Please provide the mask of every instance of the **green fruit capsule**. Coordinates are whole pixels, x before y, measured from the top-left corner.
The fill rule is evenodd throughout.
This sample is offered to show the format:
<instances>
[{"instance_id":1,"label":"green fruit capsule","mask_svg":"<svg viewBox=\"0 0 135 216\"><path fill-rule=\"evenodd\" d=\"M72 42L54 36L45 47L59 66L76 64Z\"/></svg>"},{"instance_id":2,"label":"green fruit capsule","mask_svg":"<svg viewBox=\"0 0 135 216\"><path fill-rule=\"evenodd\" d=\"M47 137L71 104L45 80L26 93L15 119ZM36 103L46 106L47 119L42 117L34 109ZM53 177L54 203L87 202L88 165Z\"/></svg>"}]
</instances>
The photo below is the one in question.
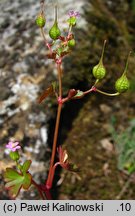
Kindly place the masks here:
<instances>
[{"instance_id":1,"label":"green fruit capsule","mask_svg":"<svg viewBox=\"0 0 135 216\"><path fill-rule=\"evenodd\" d=\"M57 16L58 12L57 5L55 7L55 13L54 11L55 15L54 24L53 25L49 32L49 36L54 40L57 40L58 38L61 34L61 32L58 26L58 14Z\"/></svg>"},{"instance_id":2,"label":"green fruit capsule","mask_svg":"<svg viewBox=\"0 0 135 216\"><path fill-rule=\"evenodd\" d=\"M131 54L131 52L129 52L125 68L123 73L121 77L117 80L115 84L115 90L116 88L117 92L122 93L126 92L129 88L130 87L130 83L128 79L126 73L127 75L128 66L129 62L129 58Z\"/></svg>"},{"instance_id":3,"label":"green fruit capsule","mask_svg":"<svg viewBox=\"0 0 135 216\"><path fill-rule=\"evenodd\" d=\"M75 41L74 39L68 41L68 46L70 47L74 47L76 42Z\"/></svg>"},{"instance_id":4,"label":"green fruit capsule","mask_svg":"<svg viewBox=\"0 0 135 216\"><path fill-rule=\"evenodd\" d=\"M94 66L93 71L92 70L93 75L96 79L100 79L99 80L104 78L106 74L106 70L104 66L102 66L104 65L99 63L98 65Z\"/></svg>"},{"instance_id":5,"label":"green fruit capsule","mask_svg":"<svg viewBox=\"0 0 135 216\"><path fill-rule=\"evenodd\" d=\"M56 21L52 27L49 32L49 36L54 40L57 40L58 38L61 34L61 32L58 26L58 24Z\"/></svg>"},{"instance_id":6,"label":"green fruit capsule","mask_svg":"<svg viewBox=\"0 0 135 216\"><path fill-rule=\"evenodd\" d=\"M45 18L43 14L39 14L36 19L36 23L38 27L43 28L44 27L46 22Z\"/></svg>"},{"instance_id":7,"label":"green fruit capsule","mask_svg":"<svg viewBox=\"0 0 135 216\"><path fill-rule=\"evenodd\" d=\"M104 44L102 50L101 58L100 59L99 63L95 66L93 68L92 72L94 77L98 80L103 79L104 78L106 74L106 70L103 64L103 58L104 52L106 41L105 39Z\"/></svg>"},{"instance_id":8,"label":"green fruit capsule","mask_svg":"<svg viewBox=\"0 0 135 216\"><path fill-rule=\"evenodd\" d=\"M123 93L125 92L129 89L130 85L129 80L127 78L125 74L123 75L117 80L115 84L115 89L118 91L116 92Z\"/></svg>"}]
</instances>

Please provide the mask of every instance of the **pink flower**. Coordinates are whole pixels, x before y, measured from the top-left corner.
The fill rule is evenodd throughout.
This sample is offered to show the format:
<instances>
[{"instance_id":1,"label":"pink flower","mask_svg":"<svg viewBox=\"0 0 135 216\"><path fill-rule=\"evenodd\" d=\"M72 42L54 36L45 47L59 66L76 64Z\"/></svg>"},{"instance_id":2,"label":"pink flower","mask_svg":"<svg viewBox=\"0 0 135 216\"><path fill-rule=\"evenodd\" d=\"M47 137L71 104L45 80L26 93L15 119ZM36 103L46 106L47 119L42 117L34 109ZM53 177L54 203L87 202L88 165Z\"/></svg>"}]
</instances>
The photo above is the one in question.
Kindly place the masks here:
<instances>
[{"instance_id":1,"label":"pink flower","mask_svg":"<svg viewBox=\"0 0 135 216\"><path fill-rule=\"evenodd\" d=\"M80 13L76 11L72 10L71 9L68 13L69 16L72 17L76 17L76 18L80 17Z\"/></svg>"},{"instance_id":2,"label":"pink flower","mask_svg":"<svg viewBox=\"0 0 135 216\"><path fill-rule=\"evenodd\" d=\"M20 146L18 141L12 142L14 141L9 141L9 142L6 146L6 148L10 149L13 153L14 152L17 150L21 148L21 146Z\"/></svg>"}]
</instances>

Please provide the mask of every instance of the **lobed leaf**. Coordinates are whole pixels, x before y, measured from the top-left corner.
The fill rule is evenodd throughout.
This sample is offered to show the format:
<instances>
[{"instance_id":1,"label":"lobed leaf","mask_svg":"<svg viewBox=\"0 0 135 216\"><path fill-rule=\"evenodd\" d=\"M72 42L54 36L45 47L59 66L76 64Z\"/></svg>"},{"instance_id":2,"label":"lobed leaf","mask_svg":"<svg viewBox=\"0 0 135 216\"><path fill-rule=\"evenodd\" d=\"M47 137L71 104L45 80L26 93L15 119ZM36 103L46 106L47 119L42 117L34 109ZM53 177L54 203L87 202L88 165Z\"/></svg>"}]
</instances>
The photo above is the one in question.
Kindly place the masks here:
<instances>
[{"instance_id":1,"label":"lobed leaf","mask_svg":"<svg viewBox=\"0 0 135 216\"><path fill-rule=\"evenodd\" d=\"M26 173L24 176L23 185L22 184L23 189L27 190L30 186L31 184L32 177L30 173Z\"/></svg>"},{"instance_id":2,"label":"lobed leaf","mask_svg":"<svg viewBox=\"0 0 135 216\"><path fill-rule=\"evenodd\" d=\"M23 173L26 173L29 169L32 161L30 160L26 160L23 165L22 168Z\"/></svg>"},{"instance_id":3,"label":"lobed leaf","mask_svg":"<svg viewBox=\"0 0 135 216\"><path fill-rule=\"evenodd\" d=\"M31 184L32 178L31 174L27 173L23 174L21 174L11 168L7 168L4 174L4 178L6 182L6 183L5 187L9 189L10 193L11 196L15 198L18 194L21 188L24 187L22 188L27 189L29 188ZM23 164L25 164L24 168L25 172L29 167L31 163L31 161L25 161L28 162Z\"/></svg>"}]
</instances>

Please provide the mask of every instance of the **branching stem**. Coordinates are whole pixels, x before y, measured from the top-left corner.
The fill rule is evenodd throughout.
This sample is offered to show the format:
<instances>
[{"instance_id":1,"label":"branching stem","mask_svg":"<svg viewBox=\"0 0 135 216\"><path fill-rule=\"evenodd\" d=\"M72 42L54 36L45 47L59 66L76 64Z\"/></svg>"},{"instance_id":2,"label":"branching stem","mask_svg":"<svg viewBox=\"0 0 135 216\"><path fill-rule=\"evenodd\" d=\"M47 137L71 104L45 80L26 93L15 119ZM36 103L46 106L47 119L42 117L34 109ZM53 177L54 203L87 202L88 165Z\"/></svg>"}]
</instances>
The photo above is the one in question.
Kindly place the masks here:
<instances>
[{"instance_id":1,"label":"branching stem","mask_svg":"<svg viewBox=\"0 0 135 216\"><path fill-rule=\"evenodd\" d=\"M45 43L45 44L49 50L50 52L50 54L52 54L52 50L51 47L47 41L43 28L40 28L41 34Z\"/></svg>"},{"instance_id":2,"label":"branching stem","mask_svg":"<svg viewBox=\"0 0 135 216\"><path fill-rule=\"evenodd\" d=\"M53 143L52 153L51 158L49 172L46 184L46 188L49 189L51 189L53 180L52 175L54 176L53 171L53 167L55 158L57 143L58 135L59 127L61 112L62 108L62 104L60 103L58 103L58 107L56 120L55 129ZM62 95L62 78L61 80L62 73L61 64L57 64L58 75L59 85L59 96L61 99Z\"/></svg>"},{"instance_id":3,"label":"branching stem","mask_svg":"<svg viewBox=\"0 0 135 216\"><path fill-rule=\"evenodd\" d=\"M40 190L40 186L32 179L32 183L37 189L41 198L43 199L41 200L45 200L45 198L41 189Z\"/></svg>"}]
</instances>

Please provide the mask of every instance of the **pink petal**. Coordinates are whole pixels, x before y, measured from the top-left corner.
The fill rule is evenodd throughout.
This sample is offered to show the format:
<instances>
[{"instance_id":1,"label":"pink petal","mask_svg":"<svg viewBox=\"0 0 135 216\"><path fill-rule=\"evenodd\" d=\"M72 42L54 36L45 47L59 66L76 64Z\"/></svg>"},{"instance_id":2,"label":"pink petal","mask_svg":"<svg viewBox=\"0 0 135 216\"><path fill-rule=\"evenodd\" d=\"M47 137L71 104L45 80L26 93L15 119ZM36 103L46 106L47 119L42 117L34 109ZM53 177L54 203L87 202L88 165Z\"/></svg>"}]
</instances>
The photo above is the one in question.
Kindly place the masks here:
<instances>
[{"instance_id":1,"label":"pink petal","mask_svg":"<svg viewBox=\"0 0 135 216\"><path fill-rule=\"evenodd\" d=\"M19 143L20 142L15 142L13 143L14 147L18 145Z\"/></svg>"},{"instance_id":2,"label":"pink petal","mask_svg":"<svg viewBox=\"0 0 135 216\"><path fill-rule=\"evenodd\" d=\"M77 11L70 10L68 14L70 17L80 17L80 13Z\"/></svg>"},{"instance_id":3,"label":"pink petal","mask_svg":"<svg viewBox=\"0 0 135 216\"><path fill-rule=\"evenodd\" d=\"M14 152L17 150L14 148L12 148L11 151Z\"/></svg>"},{"instance_id":4,"label":"pink petal","mask_svg":"<svg viewBox=\"0 0 135 216\"><path fill-rule=\"evenodd\" d=\"M9 144L6 145L7 148L11 148L13 146Z\"/></svg>"},{"instance_id":5,"label":"pink petal","mask_svg":"<svg viewBox=\"0 0 135 216\"><path fill-rule=\"evenodd\" d=\"M15 149L21 149L21 146L16 146Z\"/></svg>"},{"instance_id":6,"label":"pink petal","mask_svg":"<svg viewBox=\"0 0 135 216\"><path fill-rule=\"evenodd\" d=\"M68 14L70 17L74 16L74 11L72 10L70 10Z\"/></svg>"},{"instance_id":7,"label":"pink petal","mask_svg":"<svg viewBox=\"0 0 135 216\"><path fill-rule=\"evenodd\" d=\"M80 13L79 12L75 12L75 16L78 17L80 17Z\"/></svg>"},{"instance_id":8,"label":"pink petal","mask_svg":"<svg viewBox=\"0 0 135 216\"><path fill-rule=\"evenodd\" d=\"M22 148L19 146L12 148L11 150L14 152L18 149Z\"/></svg>"},{"instance_id":9,"label":"pink petal","mask_svg":"<svg viewBox=\"0 0 135 216\"><path fill-rule=\"evenodd\" d=\"M12 141L9 141L8 144L9 145L11 146L13 143Z\"/></svg>"}]
</instances>

